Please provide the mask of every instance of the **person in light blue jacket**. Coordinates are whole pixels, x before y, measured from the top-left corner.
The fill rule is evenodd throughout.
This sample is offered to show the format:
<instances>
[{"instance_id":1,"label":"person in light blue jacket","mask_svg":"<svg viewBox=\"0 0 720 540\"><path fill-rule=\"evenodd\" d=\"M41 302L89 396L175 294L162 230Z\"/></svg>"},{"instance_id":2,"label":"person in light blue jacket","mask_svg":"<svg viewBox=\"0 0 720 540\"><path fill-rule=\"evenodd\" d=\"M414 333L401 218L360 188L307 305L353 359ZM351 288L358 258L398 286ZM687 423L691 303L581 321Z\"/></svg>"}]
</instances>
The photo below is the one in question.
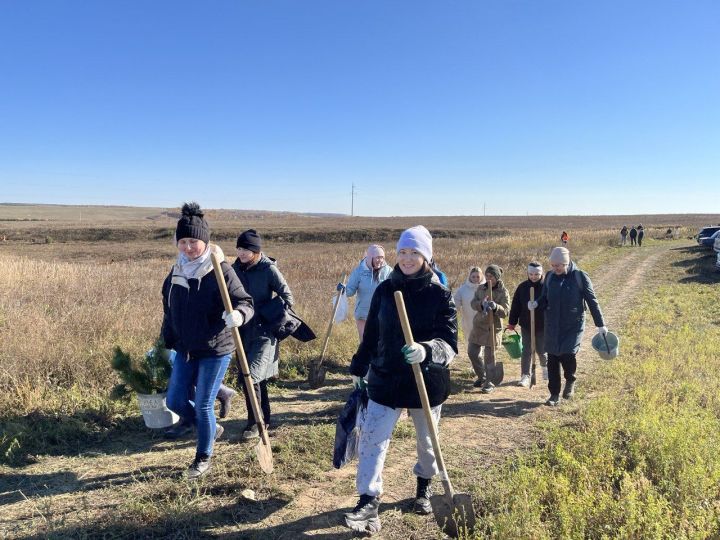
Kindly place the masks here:
<instances>
[{"instance_id":1,"label":"person in light blue jacket","mask_svg":"<svg viewBox=\"0 0 720 540\"><path fill-rule=\"evenodd\" d=\"M382 246L372 243L368 248L364 257L350 275L345 290L347 296L351 297L357 293L354 315L360 340L362 339L372 297L378 285L390 276L392 269L385 261L385 252Z\"/></svg>"}]
</instances>

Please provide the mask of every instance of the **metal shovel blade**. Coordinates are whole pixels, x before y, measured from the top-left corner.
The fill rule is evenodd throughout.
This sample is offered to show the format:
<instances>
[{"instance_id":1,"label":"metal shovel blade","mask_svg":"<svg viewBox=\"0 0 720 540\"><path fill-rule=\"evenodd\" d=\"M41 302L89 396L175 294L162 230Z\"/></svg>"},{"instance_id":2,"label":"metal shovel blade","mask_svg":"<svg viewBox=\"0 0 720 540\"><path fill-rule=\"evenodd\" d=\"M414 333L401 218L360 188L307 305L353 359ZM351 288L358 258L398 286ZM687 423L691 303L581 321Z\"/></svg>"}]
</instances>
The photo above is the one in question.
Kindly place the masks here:
<instances>
[{"instance_id":1,"label":"metal shovel blade","mask_svg":"<svg viewBox=\"0 0 720 540\"><path fill-rule=\"evenodd\" d=\"M453 538L458 538L461 532L466 532L471 531L475 524L475 516L470 495L462 493L455 493L452 498L445 494L431 496L431 504L436 521L445 534Z\"/></svg>"},{"instance_id":2,"label":"metal shovel blade","mask_svg":"<svg viewBox=\"0 0 720 540\"><path fill-rule=\"evenodd\" d=\"M324 384L326 375L326 371L324 367L318 362L314 361L309 364L308 381L311 388L316 389L320 387Z\"/></svg>"},{"instance_id":3,"label":"metal shovel blade","mask_svg":"<svg viewBox=\"0 0 720 540\"><path fill-rule=\"evenodd\" d=\"M497 386L503 381L504 377L504 367L503 362L495 362L494 367L490 369L490 373L488 374L489 378L493 384Z\"/></svg>"},{"instance_id":4,"label":"metal shovel blade","mask_svg":"<svg viewBox=\"0 0 720 540\"><path fill-rule=\"evenodd\" d=\"M272 473L274 468L272 453L268 436L266 431L260 438L255 448L255 452L262 471L268 474Z\"/></svg>"}]
</instances>

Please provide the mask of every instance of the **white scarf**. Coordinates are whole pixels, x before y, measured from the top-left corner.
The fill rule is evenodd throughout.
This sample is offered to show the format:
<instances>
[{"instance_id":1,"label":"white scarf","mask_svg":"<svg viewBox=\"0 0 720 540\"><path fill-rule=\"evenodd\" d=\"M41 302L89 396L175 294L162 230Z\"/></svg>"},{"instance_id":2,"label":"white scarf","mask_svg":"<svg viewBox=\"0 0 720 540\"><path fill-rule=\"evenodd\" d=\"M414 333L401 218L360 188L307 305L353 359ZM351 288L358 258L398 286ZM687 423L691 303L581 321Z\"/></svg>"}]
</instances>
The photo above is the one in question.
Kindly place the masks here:
<instances>
[{"instance_id":1,"label":"white scarf","mask_svg":"<svg viewBox=\"0 0 720 540\"><path fill-rule=\"evenodd\" d=\"M224 255L221 249L217 245L208 243L204 252L194 260L190 261L184 253L179 254L173 269L173 278L181 277L185 280L196 279L199 281L206 275L213 270L212 262L209 255L214 252L220 261L224 260Z\"/></svg>"}]
</instances>

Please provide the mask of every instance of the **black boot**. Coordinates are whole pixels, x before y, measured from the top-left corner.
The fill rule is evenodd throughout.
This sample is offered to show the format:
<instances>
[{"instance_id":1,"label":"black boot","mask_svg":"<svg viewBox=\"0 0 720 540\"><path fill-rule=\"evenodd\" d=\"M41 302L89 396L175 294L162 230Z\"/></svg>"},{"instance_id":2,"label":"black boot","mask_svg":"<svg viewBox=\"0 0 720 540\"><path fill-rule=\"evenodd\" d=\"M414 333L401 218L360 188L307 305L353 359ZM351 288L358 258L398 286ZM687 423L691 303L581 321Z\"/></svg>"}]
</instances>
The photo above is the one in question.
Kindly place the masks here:
<instances>
[{"instance_id":1,"label":"black boot","mask_svg":"<svg viewBox=\"0 0 720 540\"><path fill-rule=\"evenodd\" d=\"M352 511L345 514L345 521L347 526L354 531L361 532L377 533L381 530L381 526L378 514L379 504L379 498L369 495L361 495L358 503Z\"/></svg>"},{"instance_id":2,"label":"black boot","mask_svg":"<svg viewBox=\"0 0 720 540\"><path fill-rule=\"evenodd\" d=\"M432 513L432 507L430 502L430 498L432 494L431 483L431 479L428 479L417 477L416 499L415 499L413 508L415 513L422 515L427 515Z\"/></svg>"},{"instance_id":3,"label":"black boot","mask_svg":"<svg viewBox=\"0 0 720 540\"><path fill-rule=\"evenodd\" d=\"M227 417L230 411L231 406L231 402L237 393L236 391L224 385L221 385L217 395L217 400L220 401L220 405L219 416L221 419Z\"/></svg>"},{"instance_id":4,"label":"black boot","mask_svg":"<svg viewBox=\"0 0 720 540\"><path fill-rule=\"evenodd\" d=\"M569 399L573 397L575 392L575 381L566 381L562 396L565 399Z\"/></svg>"},{"instance_id":5,"label":"black boot","mask_svg":"<svg viewBox=\"0 0 720 540\"><path fill-rule=\"evenodd\" d=\"M545 405L549 406L554 407L558 405L560 401L560 398L558 394L552 394L545 403Z\"/></svg>"},{"instance_id":6,"label":"black boot","mask_svg":"<svg viewBox=\"0 0 720 540\"><path fill-rule=\"evenodd\" d=\"M191 435L193 431L193 425L192 421L181 418L178 423L175 424L164 431L163 436L167 439L176 439L185 437Z\"/></svg>"}]
</instances>

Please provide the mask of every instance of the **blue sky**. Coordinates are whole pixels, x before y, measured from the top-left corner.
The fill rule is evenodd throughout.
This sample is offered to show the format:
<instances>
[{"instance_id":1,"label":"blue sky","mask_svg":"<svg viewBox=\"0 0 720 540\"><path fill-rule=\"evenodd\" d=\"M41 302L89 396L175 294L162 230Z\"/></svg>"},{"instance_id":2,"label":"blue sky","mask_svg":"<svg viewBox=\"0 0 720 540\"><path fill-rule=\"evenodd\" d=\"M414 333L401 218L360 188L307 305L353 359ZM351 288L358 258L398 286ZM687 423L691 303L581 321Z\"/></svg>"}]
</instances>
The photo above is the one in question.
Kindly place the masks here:
<instances>
[{"instance_id":1,"label":"blue sky","mask_svg":"<svg viewBox=\"0 0 720 540\"><path fill-rule=\"evenodd\" d=\"M0 2L0 202L174 206L193 198L206 207L349 213L351 185L356 184L355 210L359 215L426 215L481 214L485 203L488 214L582 214L718 212L720 160L720 2L712 1L402 1L280 0L187 2L25 0Z\"/></svg>"}]
</instances>

